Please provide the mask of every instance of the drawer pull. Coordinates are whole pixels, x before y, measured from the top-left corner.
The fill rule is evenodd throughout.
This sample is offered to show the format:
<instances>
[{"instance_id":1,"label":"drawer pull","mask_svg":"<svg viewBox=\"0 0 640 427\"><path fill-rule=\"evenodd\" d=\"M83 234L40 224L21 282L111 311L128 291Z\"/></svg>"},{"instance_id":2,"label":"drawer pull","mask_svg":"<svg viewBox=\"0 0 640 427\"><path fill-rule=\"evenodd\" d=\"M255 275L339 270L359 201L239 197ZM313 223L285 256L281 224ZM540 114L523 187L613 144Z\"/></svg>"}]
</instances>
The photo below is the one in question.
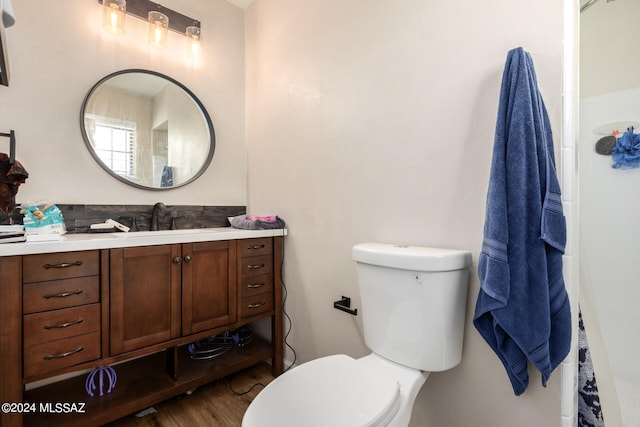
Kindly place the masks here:
<instances>
[{"instance_id":1,"label":"drawer pull","mask_svg":"<svg viewBox=\"0 0 640 427\"><path fill-rule=\"evenodd\" d=\"M66 268L74 266L81 266L84 262L79 260L71 263L47 264L49 263L43 265L43 268L47 269L54 268Z\"/></svg>"},{"instance_id":2,"label":"drawer pull","mask_svg":"<svg viewBox=\"0 0 640 427\"><path fill-rule=\"evenodd\" d=\"M252 309L258 308L266 304L266 301L262 301L262 302L255 304L249 304L248 303L247 308Z\"/></svg>"},{"instance_id":3,"label":"drawer pull","mask_svg":"<svg viewBox=\"0 0 640 427\"><path fill-rule=\"evenodd\" d=\"M257 245L252 245L247 247L247 249L251 250L255 250L264 248L267 245L263 244L255 244Z\"/></svg>"},{"instance_id":4,"label":"drawer pull","mask_svg":"<svg viewBox=\"0 0 640 427\"><path fill-rule=\"evenodd\" d=\"M85 349L81 346L70 352L52 355L46 355L44 356L44 360L49 360L63 358L67 357L80 352L84 350Z\"/></svg>"},{"instance_id":5,"label":"drawer pull","mask_svg":"<svg viewBox=\"0 0 640 427\"><path fill-rule=\"evenodd\" d=\"M75 290L75 291L59 293L60 294L47 294L43 295L43 298L47 299L54 298L62 298L75 295L79 295L79 294L83 293L83 290Z\"/></svg>"},{"instance_id":6,"label":"drawer pull","mask_svg":"<svg viewBox=\"0 0 640 427\"><path fill-rule=\"evenodd\" d=\"M267 265L263 263L262 264L258 264L250 265L247 266L248 269L256 269L263 268Z\"/></svg>"},{"instance_id":7,"label":"drawer pull","mask_svg":"<svg viewBox=\"0 0 640 427\"><path fill-rule=\"evenodd\" d=\"M45 324L44 329L48 330L51 329L60 329L65 328L78 324L83 323L83 319L79 317L79 319L69 322L53 325L46 325Z\"/></svg>"},{"instance_id":8,"label":"drawer pull","mask_svg":"<svg viewBox=\"0 0 640 427\"><path fill-rule=\"evenodd\" d=\"M266 282L262 282L260 283L255 283L247 285L247 288L252 289L254 289L262 287L266 285Z\"/></svg>"}]
</instances>

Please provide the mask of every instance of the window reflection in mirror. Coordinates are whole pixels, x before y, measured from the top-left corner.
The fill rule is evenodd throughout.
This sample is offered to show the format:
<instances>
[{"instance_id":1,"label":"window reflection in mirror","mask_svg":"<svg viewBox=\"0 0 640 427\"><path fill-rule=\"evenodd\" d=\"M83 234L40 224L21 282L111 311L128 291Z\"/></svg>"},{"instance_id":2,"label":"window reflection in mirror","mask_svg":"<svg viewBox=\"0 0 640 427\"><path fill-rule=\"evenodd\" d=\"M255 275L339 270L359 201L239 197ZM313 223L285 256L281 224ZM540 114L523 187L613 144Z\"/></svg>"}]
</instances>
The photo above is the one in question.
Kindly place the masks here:
<instances>
[{"instance_id":1,"label":"window reflection in mirror","mask_svg":"<svg viewBox=\"0 0 640 427\"><path fill-rule=\"evenodd\" d=\"M81 113L81 126L86 145L97 162L111 174L120 180L136 187L150 189L168 189L185 185L200 176L211 162L215 146L213 127L209 116L201 102L185 86L166 76L146 70L126 70L105 77L93 87L85 99Z\"/></svg>"}]
</instances>

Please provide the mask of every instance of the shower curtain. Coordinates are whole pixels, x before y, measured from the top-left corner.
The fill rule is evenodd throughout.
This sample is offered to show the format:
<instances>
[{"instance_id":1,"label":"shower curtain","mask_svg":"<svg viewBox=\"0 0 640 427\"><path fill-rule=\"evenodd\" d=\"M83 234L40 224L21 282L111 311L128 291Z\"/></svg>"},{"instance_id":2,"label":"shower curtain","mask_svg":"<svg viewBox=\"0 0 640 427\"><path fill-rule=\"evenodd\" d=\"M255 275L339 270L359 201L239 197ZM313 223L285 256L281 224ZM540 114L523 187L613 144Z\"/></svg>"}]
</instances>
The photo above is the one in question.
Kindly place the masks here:
<instances>
[{"instance_id":1,"label":"shower curtain","mask_svg":"<svg viewBox=\"0 0 640 427\"><path fill-rule=\"evenodd\" d=\"M578 427L604 427L604 419L600 402L596 378L588 345L588 343L581 311L579 311L579 334L578 338L579 352L578 375Z\"/></svg>"}]
</instances>

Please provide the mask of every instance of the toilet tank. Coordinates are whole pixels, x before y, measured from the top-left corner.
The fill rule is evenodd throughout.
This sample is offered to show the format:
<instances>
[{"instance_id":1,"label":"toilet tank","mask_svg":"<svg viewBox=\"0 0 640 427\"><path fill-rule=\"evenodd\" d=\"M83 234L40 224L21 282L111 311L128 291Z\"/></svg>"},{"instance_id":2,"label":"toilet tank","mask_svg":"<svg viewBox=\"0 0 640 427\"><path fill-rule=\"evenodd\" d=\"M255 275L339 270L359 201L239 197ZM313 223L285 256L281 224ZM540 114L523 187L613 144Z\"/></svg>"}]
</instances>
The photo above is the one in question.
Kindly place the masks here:
<instances>
[{"instance_id":1,"label":"toilet tank","mask_svg":"<svg viewBox=\"0 0 640 427\"><path fill-rule=\"evenodd\" d=\"M468 269L471 264L471 253L463 250L444 249L376 243L363 243L353 247L352 254L356 264L360 292L365 342L374 353L399 364L424 371L440 371L452 368L461 362L469 274Z\"/></svg>"}]
</instances>

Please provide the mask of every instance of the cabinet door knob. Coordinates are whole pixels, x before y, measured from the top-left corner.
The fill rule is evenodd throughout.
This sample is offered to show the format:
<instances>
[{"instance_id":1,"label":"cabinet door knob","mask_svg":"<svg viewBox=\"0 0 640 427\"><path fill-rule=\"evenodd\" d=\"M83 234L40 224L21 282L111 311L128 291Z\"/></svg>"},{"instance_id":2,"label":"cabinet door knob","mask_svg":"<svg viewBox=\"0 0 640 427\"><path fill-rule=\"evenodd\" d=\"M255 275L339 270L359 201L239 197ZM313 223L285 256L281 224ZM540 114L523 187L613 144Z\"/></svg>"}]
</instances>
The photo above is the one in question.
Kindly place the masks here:
<instances>
[{"instance_id":1,"label":"cabinet door knob","mask_svg":"<svg viewBox=\"0 0 640 427\"><path fill-rule=\"evenodd\" d=\"M186 255L184 258L184 261L188 263L192 261L192 257L190 255Z\"/></svg>"},{"instance_id":2,"label":"cabinet door knob","mask_svg":"<svg viewBox=\"0 0 640 427\"><path fill-rule=\"evenodd\" d=\"M174 258L173 262L176 264L180 264L182 263L182 259L181 257L178 257Z\"/></svg>"}]
</instances>

